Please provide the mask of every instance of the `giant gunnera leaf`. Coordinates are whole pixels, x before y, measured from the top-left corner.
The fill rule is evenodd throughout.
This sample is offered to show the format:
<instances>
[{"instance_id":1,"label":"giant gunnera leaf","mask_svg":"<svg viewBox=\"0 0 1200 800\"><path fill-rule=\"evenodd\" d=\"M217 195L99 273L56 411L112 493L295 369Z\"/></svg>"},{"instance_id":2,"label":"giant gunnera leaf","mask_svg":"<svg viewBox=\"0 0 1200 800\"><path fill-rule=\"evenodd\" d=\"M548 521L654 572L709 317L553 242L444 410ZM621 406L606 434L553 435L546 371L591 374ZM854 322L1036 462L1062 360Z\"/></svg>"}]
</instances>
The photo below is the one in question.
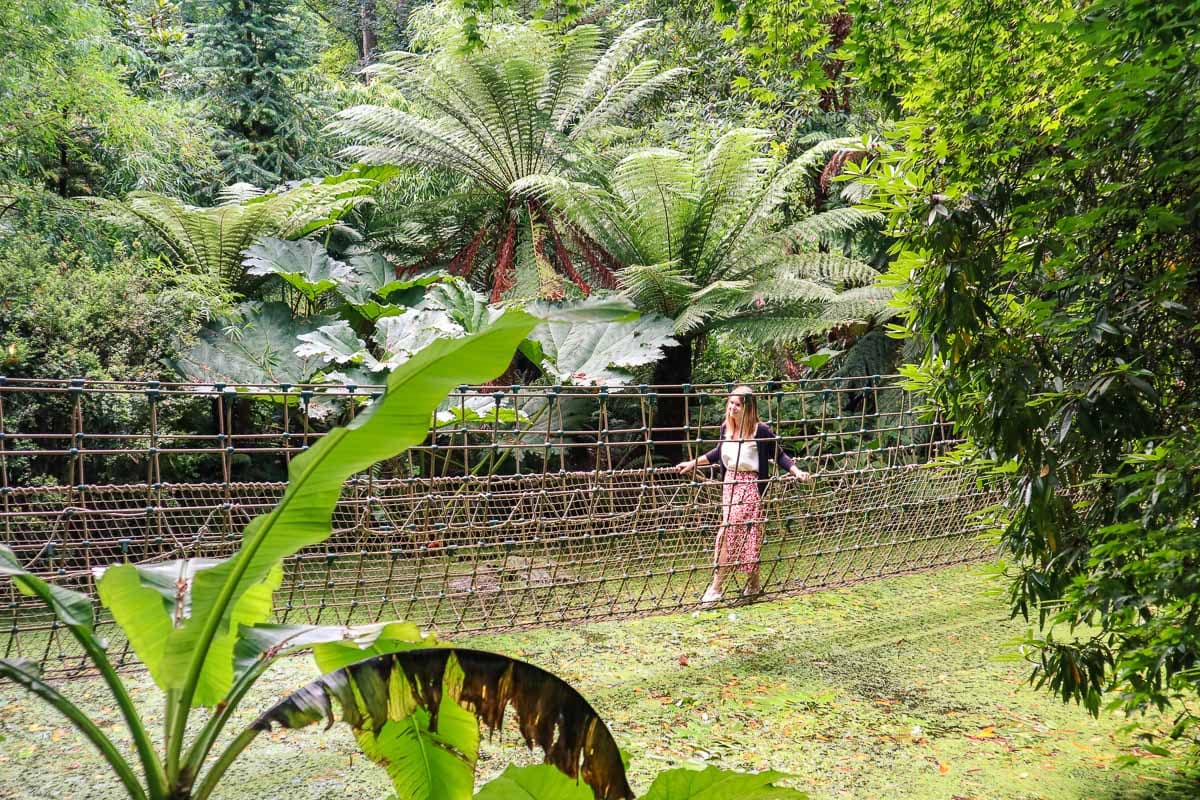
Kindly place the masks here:
<instances>
[{"instance_id":1,"label":"giant gunnera leaf","mask_svg":"<svg viewBox=\"0 0 1200 800\"><path fill-rule=\"evenodd\" d=\"M248 268L247 273L254 276L277 275L302 294L310 303L314 303L320 295L337 287L345 278L349 269L346 264L331 257L319 242L309 239L286 241L276 238L266 237L259 240L245 251L243 265Z\"/></svg>"},{"instance_id":2,"label":"giant gunnera leaf","mask_svg":"<svg viewBox=\"0 0 1200 800\"><path fill-rule=\"evenodd\" d=\"M241 305L231 318L211 323L201 330L196 345L170 363L187 381L198 383L274 387L280 384L296 384L306 381L323 363L311 356L295 353L298 337L333 322L325 317L295 318L287 305L279 302L249 302Z\"/></svg>"},{"instance_id":3,"label":"giant gunnera leaf","mask_svg":"<svg viewBox=\"0 0 1200 800\"><path fill-rule=\"evenodd\" d=\"M614 322L598 325L586 322L558 321L538 325L521 349L551 378L562 383L609 385L627 383L632 377L629 368L653 363L662 357L662 348L677 344L672 335L674 327L672 320L656 315L647 315L632 321Z\"/></svg>"},{"instance_id":4,"label":"giant gunnera leaf","mask_svg":"<svg viewBox=\"0 0 1200 800\"><path fill-rule=\"evenodd\" d=\"M370 658L326 674L280 701L253 724L252 731L269 731L275 726L298 729L323 720L345 722L352 728L364 752L387 769L399 797L405 800L468 800L472 795L475 763L478 755L480 721L494 731L501 726L508 707L514 710L518 729L528 746L541 746L547 763L590 786L595 800L633 800L620 753L606 725L583 697L567 683L536 666L498 654L459 648L421 648Z\"/></svg>"}]
</instances>

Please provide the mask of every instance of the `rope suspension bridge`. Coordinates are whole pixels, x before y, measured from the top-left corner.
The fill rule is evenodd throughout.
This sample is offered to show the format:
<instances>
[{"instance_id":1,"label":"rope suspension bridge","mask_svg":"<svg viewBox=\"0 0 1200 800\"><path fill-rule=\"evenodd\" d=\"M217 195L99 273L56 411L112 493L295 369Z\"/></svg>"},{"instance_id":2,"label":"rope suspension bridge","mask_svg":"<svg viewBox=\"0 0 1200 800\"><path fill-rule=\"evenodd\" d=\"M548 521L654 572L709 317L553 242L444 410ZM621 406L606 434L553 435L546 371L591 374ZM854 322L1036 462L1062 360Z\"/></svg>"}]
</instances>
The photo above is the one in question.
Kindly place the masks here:
<instances>
[{"instance_id":1,"label":"rope suspension bridge","mask_svg":"<svg viewBox=\"0 0 1200 800\"><path fill-rule=\"evenodd\" d=\"M694 609L712 575L714 534L721 518L721 485L717 474L678 475L672 461L704 453L716 441L730 384L665 387L465 386L449 396L432 420L425 443L348 481L335 511L330 539L289 559L275 605L279 622L348 624L403 618L440 634L479 633ZM283 493L288 461L334 425L354 417L383 387L243 386L0 379L0 537L30 569L55 582L94 594L94 569L114 562L226 557L236 550L245 523L271 508ZM764 599L990 557L975 514L1000 501L999 488L930 462L955 444L949 425L921 419L895 376L758 383L759 413L814 481L772 478L760 564ZM84 663L70 636L37 602L0 583L0 653L39 660L51 671L71 671ZM132 664L132 655L112 621L101 613L98 623L115 664ZM667 425L655 418L665 401L682 409L682 423Z\"/></svg>"}]
</instances>

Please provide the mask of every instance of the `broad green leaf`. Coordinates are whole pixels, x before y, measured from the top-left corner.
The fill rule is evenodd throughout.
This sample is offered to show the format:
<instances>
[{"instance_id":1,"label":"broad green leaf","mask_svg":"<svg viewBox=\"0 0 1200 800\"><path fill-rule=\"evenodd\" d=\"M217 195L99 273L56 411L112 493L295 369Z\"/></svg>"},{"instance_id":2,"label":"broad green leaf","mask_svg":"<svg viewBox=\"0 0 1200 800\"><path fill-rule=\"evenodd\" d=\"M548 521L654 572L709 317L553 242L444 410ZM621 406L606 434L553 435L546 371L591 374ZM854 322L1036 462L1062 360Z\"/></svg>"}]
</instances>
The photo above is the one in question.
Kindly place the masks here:
<instances>
[{"instance_id":1,"label":"broad green leaf","mask_svg":"<svg viewBox=\"0 0 1200 800\"><path fill-rule=\"evenodd\" d=\"M580 323L606 323L629 322L639 319L639 312L625 296L611 294L605 295L595 294L583 300L564 302L537 301L529 304L525 310L532 315L549 322Z\"/></svg>"},{"instance_id":2,"label":"broad green leaf","mask_svg":"<svg viewBox=\"0 0 1200 800\"><path fill-rule=\"evenodd\" d=\"M287 305L277 302L263 303L251 302L240 305L233 318L224 322L212 323L201 330L198 342L189 351L170 364L188 381L205 384L247 385L266 387L304 382L321 364L315 357L298 356L295 352L297 337L332 322L323 316L296 320Z\"/></svg>"},{"instance_id":3,"label":"broad green leaf","mask_svg":"<svg viewBox=\"0 0 1200 800\"><path fill-rule=\"evenodd\" d=\"M356 334L347 322L340 320L334 323L322 326L315 331L298 335L297 339L300 343L294 347L295 355L302 359L315 359L319 365L337 364L342 365L360 365L370 371L377 371L383 367L366 349L366 345Z\"/></svg>"},{"instance_id":4,"label":"broad green leaf","mask_svg":"<svg viewBox=\"0 0 1200 800\"><path fill-rule=\"evenodd\" d=\"M66 625L80 630L92 637L94 614L91 600L85 595L48 582L31 573L20 564L14 552L8 546L0 545L0 576L7 576L12 578L18 589L23 595L39 597L54 613L57 618Z\"/></svg>"},{"instance_id":5,"label":"broad green leaf","mask_svg":"<svg viewBox=\"0 0 1200 800\"><path fill-rule=\"evenodd\" d=\"M441 271L427 272L411 278L397 278L395 266L381 255L376 253L369 253L350 257L345 272L339 276L338 291L349 302L357 307L370 303L375 298L392 302L399 301L393 295L410 290L424 288L450 279L449 273Z\"/></svg>"},{"instance_id":6,"label":"broad green leaf","mask_svg":"<svg viewBox=\"0 0 1200 800\"><path fill-rule=\"evenodd\" d=\"M556 321L539 326L529 338L539 349L526 352L540 358L539 364L549 377L565 383L617 384L627 382L632 377L626 368L653 363L662 356L662 348L676 344L672 335L674 326L671 320L657 316L646 316L631 322L618 322L601 325L578 322Z\"/></svg>"},{"instance_id":7,"label":"broad green leaf","mask_svg":"<svg viewBox=\"0 0 1200 800\"><path fill-rule=\"evenodd\" d=\"M276 563L260 581L251 586L237 598L230 615L230 626L213 638L208 648L194 697L194 705L211 706L223 700L232 684L235 676L234 652L238 639L239 626L251 626L262 623L271 618L274 610L273 597L274 593L282 583L283 571L282 563ZM180 638L186 628L177 628L168 643L168 650ZM165 659L164 664L173 667L173 663ZM165 673L169 677L174 677L174 673ZM184 626L191 622L190 616Z\"/></svg>"},{"instance_id":8,"label":"broad green leaf","mask_svg":"<svg viewBox=\"0 0 1200 800\"><path fill-rule=\"evenodd\" d=\"M683 768L668 770L658 775L647 792L642 796L642 800L806 800L807 795L797 790L774 786L774 782L790 776L774 771L767 771L755 774L737 773L710 766L699 772Z\"/></svg>"},{"instance_id":9,"label":"broad green leaf","mask_svg":"<svg viewBox=\"0 0 1200 800\"><path fill-rule=\"evenodd\" d=\"M235 651L236 670L239 674L248 669L265 656L269 658L310 649L321 672L331 671L368 657L419 647L430 647L436 642L432 637L422 635L415 625L405 622L388 622L354 626L334 625L299 625L267 623L241 627Z\"/></svg>"},{"instance_id":10,"label":"broad green leaf","mask_svg":"<svg viewBox=\"0 0 1200 800\"><path fill-rule=\"evenodd\" d=\"M259 240L245 251L243 265L247 267L247 273L254 276L277 275L302 294L311 302L315 302L320 295L335 288L350 269L346 264L331 257L319 242L309 239L289 241L268 237Z\"/></svg>"},{"instance_id":11,"label":"broad green leaf","mask_svg":"<svg viewBox=\"0 0 1200 800\"><path fill-rule=\"evenodd\" d=\"M122 564L96 570L98 577L97 588L101 601L127 636L134 651L150 672L157 685L165 689L171 686L171 676L164 668L163 658L170 635L190 617L192 584L198 571L211 568L223 562L213 559L188 559L149 565ZM234 615L240 625L254 625L268 619L273 612L272 595L282 581L282 567L278 565L265 580L243 596ZM227 679L231 682L235 673L233 654L239 635L229 633L214 640L202 680L205 687L219 686ZM208 705L222 699L207 693L207 689L198 695Z\"/></svg>"},{"instance_id":12,"label":"broad green leaf","mask_svg":"<svg viewBox=\"0 0 1200 800\"><path fill-rule=\"evenodd\" d=\"M419 800L466 800L471 797L474 780L474 767L478 757L479 731L474 715L447 697L440 702L437 730L430 729L431 714L423 709L416 709L400 720L387 720L378 734L368 730L357 730L355 736L364 753L386 769L399 796Z\"/></svg>"},{"instance_id":13,"label":"broad green leaf","mask_svg":"<svg viewBox=\"0 0 1200 800\"><path fill-rule=\"evenodd\" d=\"M476 800L593 800L593 792L585 783L568 777L550 765L541 765L521 767L510 765L503 773L485 784L475 796Z\"/></svg>"},{"instance_id":14,"label":"broad green leaf","mask_svg":"<svg viewBox=\"0 0 1200 800\"><path fill-rule=\"evenodd\" d=\"M392 622L347 629L350 634L316 645L313 649L314 660L321 672L330 672L369 657L421 647L429 647L436 643L432 637L423 636L412 622Z\"/></svg>"},{"instance_id":15,"label":"broad green leaf","mask_svg":"<svg viewBox=\"0 0 1200 800\"><path fill-rule=\"evenodd\" d=\"M384 367L393 369L408 361L415 354L438 339L455 338L464 335L464 330L441 310L418 308L406 310L402 315L384 317L377 321L373 340L384 354L380 363Z\"/></svg>"},{"instance_id":16,"label":"broad green leaf","mask_svg":"<svg viewBox=\"0 0 1200 800\"><path fill-rule=\"evenodd\" d=\"M192 613L183 627L173 632L167 646L163 669L175 688L184 688L193 651L210 647L214 638L229 634L238 603L253 587L261 585L282 559L329 537L332 512L346 479L385 458L391 457L425 438L433 412L450 390L464 383L482 383L504 372L517 346L537 323L525 312L509 311L480 333L463 338L436 341L390 374L385 394L359 414L350 425L333 429L290 463L288 488L274 510L251 521L244 533L244 545L232 560L197 574L192 593ZM219 681L208 684L204 699L223 695L230 686Z\"/></svg>"},{"instance_id":17,"label":"broad green leaf","mask_svg":"<svg viewBox=\"0 0 1200 800\"><path fill-rule=\"evenodd\" d=\"M368 300L360 304L355 304L350 307L367 322L372 323L381 318L400 315L405 312L406 306L372 300Z\"/></svg>"},{"instance_id":18,"label":"broad green leaf","mask_svg":"<svg viewBox=\"0 0 1200 800\"><path fill-rule=\"evenodd\" d=\"M485 296L471 289L463 280L453 280L430 287L422 303L422 308L444 311L449 318L468 332L474 332L482 329L501 312L496 308L489 306Z\"/></svg>"},{"instance_id":19,"label":"broad green leaf","mask_svg":"<svg viewBox=\"0 0 1200 800\"><path fill-rule=\"evenodd\" d=\"M112 613L115 621L125 634L138 658L146 666L155 682L161 688L169 684L162 670L162 659L169 636L174 627L173 614L176 604L175 599L166 600L159 589L147 583L134 565L124 564L106 568L97 582L97 589L101 603Z\"/></svg>"},{"instance_id":20,"label":"broad green leaf","mask_svg":"<svg viewBox=\"0 0 1200 800\"><path fill-rule=\"evenodd\" d=\"M620 754L604 722L578 692L560 679L533 665L497 654L458 648L422 648L371 658L327 674L290 695L263 714L251 727L257 731L270 731L275 725L297 729L320 721L338 719L335 706L340 708L340 719L350 725L368 755L387 766L399 796L416 800L470 797L474 764L478 753L479 721L495 730L501 725L507 708L513 707L518 727L527 744L542 747L547 761L570 778L582 778L600 800L632 799Z\"/></svg>"}]
</instances>

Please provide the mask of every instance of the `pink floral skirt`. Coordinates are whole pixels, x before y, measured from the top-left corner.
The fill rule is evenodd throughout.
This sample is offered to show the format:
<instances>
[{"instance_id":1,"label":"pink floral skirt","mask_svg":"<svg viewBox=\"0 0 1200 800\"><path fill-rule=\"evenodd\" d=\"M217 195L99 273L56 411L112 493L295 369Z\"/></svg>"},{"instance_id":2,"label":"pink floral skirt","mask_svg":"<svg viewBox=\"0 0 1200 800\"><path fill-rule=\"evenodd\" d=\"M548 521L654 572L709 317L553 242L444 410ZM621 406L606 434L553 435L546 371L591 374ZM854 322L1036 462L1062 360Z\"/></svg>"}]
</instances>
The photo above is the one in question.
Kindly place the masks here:
<instances>
[{"instance_id":1,"label":"pink floral skirt","mask_svg":"<svg viewBox=\"0 0 1200 800\"><path fill-rule=\"evenodd\" d=\"M762 542L762 505L758 487L759 478L757 472L742 472L726 471L722 494L723 522L718 533L715 548L715 565L719 567L733 567L742 572L751 573L757 570Z\"/></svg>"}]
</instances>

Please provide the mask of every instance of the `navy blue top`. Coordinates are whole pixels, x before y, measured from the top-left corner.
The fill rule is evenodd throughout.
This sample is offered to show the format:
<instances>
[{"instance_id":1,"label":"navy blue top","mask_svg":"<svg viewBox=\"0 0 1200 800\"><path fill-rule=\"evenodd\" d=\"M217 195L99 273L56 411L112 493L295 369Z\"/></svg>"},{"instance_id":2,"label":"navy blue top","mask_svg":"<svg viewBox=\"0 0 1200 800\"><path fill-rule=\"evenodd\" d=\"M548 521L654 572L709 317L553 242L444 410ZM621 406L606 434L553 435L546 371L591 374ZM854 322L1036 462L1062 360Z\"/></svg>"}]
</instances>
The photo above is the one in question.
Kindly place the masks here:
<instances>
[{"instance_id":1,"label":"navy blue top","mask_svg":"<svg viewBox=\"0 0 1200 800\"><path fill-rule=\"evenodd\" d=\"M766 424L759 422L754 437L758 452L758 488L760 497L764 497L768 486L769 470L769 461L776 461L781 468L789 471L795 462L778 444L779 438ZM720 438L716 446L704 456L708 462L720 466L722 481L725 477L726 469L720 455L721 445L726 442L725 423L721 424L719 434Z\"/></svg>"}]
</instances>

